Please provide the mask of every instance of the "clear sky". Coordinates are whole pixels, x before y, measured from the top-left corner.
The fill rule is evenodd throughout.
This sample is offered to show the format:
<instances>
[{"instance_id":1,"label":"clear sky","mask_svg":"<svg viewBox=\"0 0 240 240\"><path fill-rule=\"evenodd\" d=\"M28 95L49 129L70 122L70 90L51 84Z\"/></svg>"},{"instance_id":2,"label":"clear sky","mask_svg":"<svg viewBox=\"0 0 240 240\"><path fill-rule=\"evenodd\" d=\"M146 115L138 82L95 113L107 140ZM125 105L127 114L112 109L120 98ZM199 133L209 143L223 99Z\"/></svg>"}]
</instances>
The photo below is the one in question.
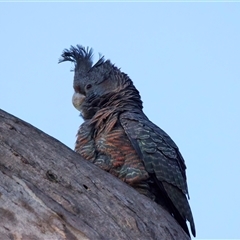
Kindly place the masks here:
<instances>
[{"instance_id":1,"label":"clear sky","mask_svg":"<svg viewBox=\"0 0 240 240\"><path fill-rule=\"evenodd\" d=\"M151 120L167 132L177 144L186 162L189 191L191 199L190 204L194 215L197 232L197 239L210 239L223 238L227 239L240 238L240 145L239 141L240 129L240 3L202 3L95 3L61 3L0 3L0 27L1 31L0 46L0 108L28 122L72 148L74 147L75 137L79 125L83 122L71 102L73 72L69 72L73 67L70 62L57 64L63 49L77 44L93 47L95 51L96 61L100 52L128 74L140 92L144 103L144 111Z\"/></svg>"}]
</instances>

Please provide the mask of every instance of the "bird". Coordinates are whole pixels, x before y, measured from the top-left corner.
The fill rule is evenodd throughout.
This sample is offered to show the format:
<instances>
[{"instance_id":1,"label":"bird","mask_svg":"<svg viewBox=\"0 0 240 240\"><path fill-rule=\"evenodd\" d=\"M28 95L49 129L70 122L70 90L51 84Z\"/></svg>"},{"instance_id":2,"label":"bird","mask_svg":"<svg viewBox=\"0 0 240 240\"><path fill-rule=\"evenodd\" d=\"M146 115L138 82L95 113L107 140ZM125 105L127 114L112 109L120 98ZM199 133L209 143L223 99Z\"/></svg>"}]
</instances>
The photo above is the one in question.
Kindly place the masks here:
<instances>
[{"instance_id":1,"label":"bird","mask_svg":"<svg viewBox=\"0 0 240 240\"><path fill-rule=\"evenodd\" d=\"M189 197L186 174L186 164L176 144L165 131L150 121L143 111L143 103L139 92L134 85L130 77L108 59L100 55L98 61L93 64L93 49L79 45L74 46L72 44L69 49L64 49L59 59L59 63L69 61L74 64L74 76L73 85L74 93L72 99L72 103L79 112L84 121L80 126L76 136L75 151L87 160L120 179L134 188L140 193L148 197L167 210L176 220L186 233L190 236L187 221L190 223L191 233L195 238L196 234L194 221L190 206L188 201Z\"/></svg>"}]
</instances>

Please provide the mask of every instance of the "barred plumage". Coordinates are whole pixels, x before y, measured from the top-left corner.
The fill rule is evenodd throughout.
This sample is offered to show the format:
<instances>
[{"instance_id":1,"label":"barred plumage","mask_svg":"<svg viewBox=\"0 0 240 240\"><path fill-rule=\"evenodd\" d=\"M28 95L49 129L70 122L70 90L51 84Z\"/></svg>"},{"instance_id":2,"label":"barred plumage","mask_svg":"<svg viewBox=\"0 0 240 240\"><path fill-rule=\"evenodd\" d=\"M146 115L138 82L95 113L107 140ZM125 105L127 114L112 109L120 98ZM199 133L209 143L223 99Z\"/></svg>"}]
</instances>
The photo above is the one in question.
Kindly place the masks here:
<instances>
[{"instance_id":1,"label":"barred plumage","mask_svg":"<svg viewBox=\"0 0 240 240\"><path fill-rule=\"evenodd\" d=\"M86 49L79 45L76 47L71 46L70 50L65 49L59 62L70 61L75 63L74 88L73 104L80 111L84 121L78 132L75 150L86 159L92 162L101 168L119 178L167 209L172 216L176 219L188 235L190 235L186 224L186 220L190 222L192 234L196 235L192 213L187 199L188 193L186 178L186 168L184 160L177 146L169 136L165 132L150 121L145 115L142 110L142 102L138 91L134 86L130 78L116 67L108 60L105 61L103 57L94 65L92 59L92 49Z\"/></svg>"}]
</instances>

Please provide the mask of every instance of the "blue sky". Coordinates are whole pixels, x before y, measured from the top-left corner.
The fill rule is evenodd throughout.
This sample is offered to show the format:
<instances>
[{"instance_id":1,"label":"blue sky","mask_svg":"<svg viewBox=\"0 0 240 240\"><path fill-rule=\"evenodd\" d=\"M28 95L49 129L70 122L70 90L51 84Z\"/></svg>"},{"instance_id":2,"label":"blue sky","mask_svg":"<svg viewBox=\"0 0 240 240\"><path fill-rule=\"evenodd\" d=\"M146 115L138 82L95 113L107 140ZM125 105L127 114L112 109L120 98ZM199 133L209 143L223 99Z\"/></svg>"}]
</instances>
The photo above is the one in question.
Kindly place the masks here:
<instances>
[{"instance_id":1,"label":"blue sky","mask_svg":"<svg viewBox=\"0 0 240 240\"><path fill-rule=\"evenodd\" d=\"M197 231L197 239L210 239L223 238L227 239L240 238L240 206L240 146L238 137L240 136L240 66L240 3L191 3L0 3L1 54L0 61L0 108L26 121L59 140L71 148L74 146L76 132L82 121L71 102L73 73L69 71L74 67L69 63L57 64L63 49L77 44L93 47L95 51L96 61L100 52L128 74L140 92L144 103L144 111L151 120L167 132L178 145L187 165L188 186L191 198L190 202L194 217Z\"/></svg>"}]
</instances>

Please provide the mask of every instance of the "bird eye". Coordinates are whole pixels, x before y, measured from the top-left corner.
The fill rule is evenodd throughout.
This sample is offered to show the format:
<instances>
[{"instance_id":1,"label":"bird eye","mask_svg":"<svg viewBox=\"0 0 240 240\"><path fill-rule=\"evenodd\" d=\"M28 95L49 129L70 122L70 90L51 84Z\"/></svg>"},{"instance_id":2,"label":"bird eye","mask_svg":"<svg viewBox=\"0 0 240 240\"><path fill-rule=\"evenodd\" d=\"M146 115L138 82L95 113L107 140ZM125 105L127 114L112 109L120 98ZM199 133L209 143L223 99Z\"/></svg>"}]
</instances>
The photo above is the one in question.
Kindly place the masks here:
<instances>
[{"instance_id":1,"label":"bird eye","mask_svg":"<svg viewBox=\"0 0 240 240\"><path fill-rule=\"evenodd\" d=\"M89 84L86 86L86 89L90 89L92 86L93 85Z\"/></svg>"}]
</instances>

